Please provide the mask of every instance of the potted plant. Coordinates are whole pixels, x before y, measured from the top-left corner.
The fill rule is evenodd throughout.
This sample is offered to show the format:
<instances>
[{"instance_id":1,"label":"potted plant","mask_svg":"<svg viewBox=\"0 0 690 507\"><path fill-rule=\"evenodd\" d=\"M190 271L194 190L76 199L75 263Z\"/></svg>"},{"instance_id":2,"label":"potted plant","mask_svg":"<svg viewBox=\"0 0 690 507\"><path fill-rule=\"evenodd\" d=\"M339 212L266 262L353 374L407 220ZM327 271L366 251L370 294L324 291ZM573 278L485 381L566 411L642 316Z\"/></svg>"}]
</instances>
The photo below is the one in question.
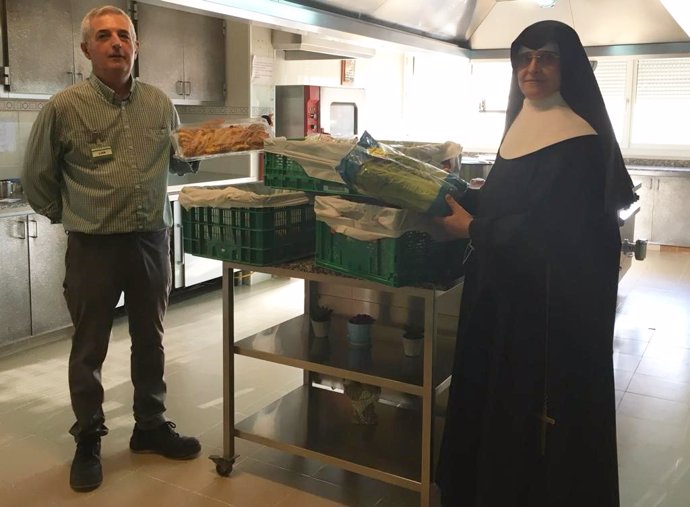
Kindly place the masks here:
<instances>
[{"instance_id":1,"label":"potted plant","mask_svg":"<svg viewBox=\"0 0 690 507\"><path fill-rule=\"evenodd\" d=\"M403 340L403 349L405 356L412 357L420 356L423 346L424 328L418 325L413 324L409 324L404 327Z\"/></svg>"},{"instance_id":2,"label":"potted plant","mask_svg":"<svg viewBox=\"0 0 690 507\"><path fill-rule=\"evenodd\" d=\"M328 337L329 325L333 309L327 306L315 305L310 312L310 318L313 331L315 337L319 338Z\"/></svg>"},{"instance_id":3,"label":"potted plant","mask_svg":"<svg viewBox=\"0 0 690 507\"><path fill-rule=\"evenodd\" d=\"M371 340L370 329L375 320L371 315L365 314L358 314L349 318L347 323L348 333L348 340L351 346L365 348L371 346Z\"/></svg>"}]
</instances>

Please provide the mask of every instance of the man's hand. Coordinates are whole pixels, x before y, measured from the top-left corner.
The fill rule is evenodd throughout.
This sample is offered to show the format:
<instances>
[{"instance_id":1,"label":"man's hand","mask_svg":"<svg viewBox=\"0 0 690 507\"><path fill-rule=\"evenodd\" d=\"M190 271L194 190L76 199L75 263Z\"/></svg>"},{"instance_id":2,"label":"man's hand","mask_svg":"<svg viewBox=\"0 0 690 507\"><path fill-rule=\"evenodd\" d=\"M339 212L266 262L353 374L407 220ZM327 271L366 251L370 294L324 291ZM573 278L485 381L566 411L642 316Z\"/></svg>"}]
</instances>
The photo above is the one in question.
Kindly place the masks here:
<instances>
[{"instance_id":1,"label":"man's hand","mask_svg":"<svg viewBox=\"0 0 690 507\"><path fill-rule=\"evenodd\" d=\"M434 220L437 223L442 225L449 234L457 238L465 238L469 237L469 226L473 219L474 218L449 195L445 195L445 199L451 210L451 214L444 217L435 217Z\"/></svg>"}]
</instances>

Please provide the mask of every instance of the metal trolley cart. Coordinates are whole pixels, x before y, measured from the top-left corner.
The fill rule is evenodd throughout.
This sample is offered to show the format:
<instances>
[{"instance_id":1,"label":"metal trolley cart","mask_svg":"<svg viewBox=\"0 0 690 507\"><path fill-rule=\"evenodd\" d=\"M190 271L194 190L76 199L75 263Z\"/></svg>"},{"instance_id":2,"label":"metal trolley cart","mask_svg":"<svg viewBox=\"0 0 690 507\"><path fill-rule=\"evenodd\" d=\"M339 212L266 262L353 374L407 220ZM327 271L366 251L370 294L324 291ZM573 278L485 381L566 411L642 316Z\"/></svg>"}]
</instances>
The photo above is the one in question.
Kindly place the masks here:
<instances>
[{"instance_id":1,"label":"metal trolley cart","mask_svg":"<svg viewBox=\"0 0 690 507\"><path fill-rule=\"evenodd\" d=\"M223 456L212 456L219 475L230 475L236 458L234 436L304 457L313 459L420 493L420 505L428 506L431 498L433 470L443 424L444 394L450 382L462 280L458 280L443 287L393 287L375 282L332 273L314 265L314 260L309 259L270 266L258 266L227 261L223 265L223 303L224 441ZM236 269L304 280L304 314L284 322L268 333L260 333L235 341L233 273ZM242 355L303 369L303 384L273 403L240 421L234 419L234 355ZM375 407L378 423L369 425L352 423L352 401L341 391L344 380L358 382L382 390ZM348 347L346 325L347 317L358 313L369 313L377 319L372 332L372 346L364 351ZM413 322L425 325L422 356L410 358L403 354L401 338L403 324ZM315 338L310 327L309 310L316 301L335 309L328 338Z\"/></svg>"}]
</instances>

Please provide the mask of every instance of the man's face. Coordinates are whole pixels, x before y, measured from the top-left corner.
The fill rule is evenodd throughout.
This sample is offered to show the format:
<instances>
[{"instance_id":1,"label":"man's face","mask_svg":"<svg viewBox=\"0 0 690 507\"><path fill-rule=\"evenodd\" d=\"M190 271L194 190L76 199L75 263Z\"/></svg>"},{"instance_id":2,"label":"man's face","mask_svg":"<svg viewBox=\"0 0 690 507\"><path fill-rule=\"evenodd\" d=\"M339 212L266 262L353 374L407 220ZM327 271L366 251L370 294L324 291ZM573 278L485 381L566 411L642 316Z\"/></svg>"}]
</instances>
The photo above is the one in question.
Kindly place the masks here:
<instances>
[{"instance_id":1,"label":"man's face","mask_svg":"<svg viewBox=\"0 0 690 507\"><path fill-rule=\"evenodd\" d=\"M534 100L542 99L550 96L560 90L561 82L560 59L557 53L539 50L524 52L517 57L516 65L518 82L519 87L525 97Z\"/></svg>"},{"instance_id":2,"label":"man's face","mask_svg":"<svg viewBox=\"0 0 690 507\"><path fill-rule=\"evenodd\" d=\"M124 16L116 14L105 14L91 20L91 31L88 41L81 44L81 48L87 58L91 61L94 74L99 77L106 78L116 78L129 79L134 61L136 59L139 45L137 41L132 40L132 36L128 19Z\"/></svg>"}]
</instances>

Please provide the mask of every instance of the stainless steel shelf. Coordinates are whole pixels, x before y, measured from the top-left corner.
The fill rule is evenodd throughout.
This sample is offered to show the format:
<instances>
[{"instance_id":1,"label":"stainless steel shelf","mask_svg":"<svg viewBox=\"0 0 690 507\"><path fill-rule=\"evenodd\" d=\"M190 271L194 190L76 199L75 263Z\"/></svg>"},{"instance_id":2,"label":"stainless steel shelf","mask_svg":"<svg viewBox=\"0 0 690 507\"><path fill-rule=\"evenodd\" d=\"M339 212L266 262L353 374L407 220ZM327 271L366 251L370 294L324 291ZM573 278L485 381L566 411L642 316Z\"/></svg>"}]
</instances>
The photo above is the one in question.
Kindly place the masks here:
<instances>
[{"instance_id":1,"label":"stainless steel shelf","mask_svg":"<svg viewBox=\"0 0 690 507\"><path fill-rule=\"evenodd\" d=\"M420 492L422 416L420 411L407 410L377 403L376 408L378 423L374 425L363 425L351 423L352 412L350 400L343 394L307 386L301 386L253 415L235 424L235 436L298 455L314 459L402 487Z\"/></svg>"},{"instance_id":2,"label":"stainless steel shelf","mask_svg":"<svg viewBox=\"0 0 690 507\"><path fill-rule=\"evenodd\" d=\"M349 346L346 339L346 318L334 316L331 323L331 330L329 338L314 338L310 333L309 319L303 314L279 325L236 342L233 353L296 367L305 370L349 379L418 396L423 396L423 357L406 357L403 353L400 329L374 325L372 332L372 347L368 349L356 349ZM443 382L451 374L454 341L451 337L437 338L436 364L433 377L434 387Z\"/></svg>"}]
</instances>

